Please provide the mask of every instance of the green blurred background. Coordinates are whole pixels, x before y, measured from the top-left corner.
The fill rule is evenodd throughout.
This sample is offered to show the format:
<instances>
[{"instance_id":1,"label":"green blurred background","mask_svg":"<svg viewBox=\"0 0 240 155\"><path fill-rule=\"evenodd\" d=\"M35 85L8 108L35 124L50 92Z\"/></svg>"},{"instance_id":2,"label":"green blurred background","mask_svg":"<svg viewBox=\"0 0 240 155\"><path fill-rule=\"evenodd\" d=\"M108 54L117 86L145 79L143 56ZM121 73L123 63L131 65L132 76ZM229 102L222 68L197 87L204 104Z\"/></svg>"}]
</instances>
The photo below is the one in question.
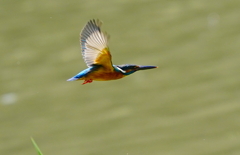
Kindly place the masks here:
<instances>
[{"instance_id":1,"label":"green blurred background","mask_svg":"<svg viewBox=\"0 0 240 155\"><path fill-rule=\"evenodd\" d=\"M31 155L36 153L30 139L32 135L45 155L181 155L240 155L240 150L240 34L240 0L234 0L180 0L133 0L129 1L121 0L110 1L106 0L91 1L75 0L62 1L32 0L11 1L4 0L0 2L0 32L0 64L1 69L0 94L0 155ZM86 68L81 56L79 42L79 33L88 20L98 18L104 22L103 29L111 35L110 46L114 64L123 64L127 63L143 65L158 65L158 69L139 72L120 80L105 82L95 82L85 85L81 85L82 81L78 82L66 82L67 79Z\"/></svg>"}]
</instances>

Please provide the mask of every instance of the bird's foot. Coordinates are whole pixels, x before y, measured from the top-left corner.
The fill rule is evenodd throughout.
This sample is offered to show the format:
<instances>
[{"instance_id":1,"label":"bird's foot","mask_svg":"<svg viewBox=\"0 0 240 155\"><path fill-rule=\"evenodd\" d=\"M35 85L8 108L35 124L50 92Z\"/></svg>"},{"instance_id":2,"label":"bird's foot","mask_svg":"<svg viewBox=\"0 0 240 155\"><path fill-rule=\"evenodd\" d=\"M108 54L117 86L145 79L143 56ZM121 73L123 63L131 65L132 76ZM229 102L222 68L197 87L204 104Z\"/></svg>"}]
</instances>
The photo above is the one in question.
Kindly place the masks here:
<instances>
[{"instance_id":1,"label":"bird's foot","mask_svg":"<svg viewBox=\"0 0 240 155\"><path fill-rule=\"evenodd\" d=\"M87 80L85 80L83 84L82 82L82 85L89 83L92 83L94 81L91 79Z\"/></svg>"}]
</instances>

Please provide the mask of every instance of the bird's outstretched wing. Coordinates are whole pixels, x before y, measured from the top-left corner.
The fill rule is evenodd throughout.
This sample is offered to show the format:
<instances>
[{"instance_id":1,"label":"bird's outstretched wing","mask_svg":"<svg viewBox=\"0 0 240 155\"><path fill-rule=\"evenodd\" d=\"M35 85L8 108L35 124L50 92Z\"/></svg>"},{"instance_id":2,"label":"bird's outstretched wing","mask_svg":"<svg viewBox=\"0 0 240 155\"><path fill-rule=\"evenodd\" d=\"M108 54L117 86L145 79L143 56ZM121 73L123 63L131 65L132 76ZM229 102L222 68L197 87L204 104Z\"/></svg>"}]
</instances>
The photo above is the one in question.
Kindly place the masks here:
<instances>
[{"instance_id":1,"label":"bird's outstretched wing","mask_svg":"<svg viewBox=\"0 0 240 155\"><path fill-rule=\"evenodd\" d=\"M80 40L82 49L82 53L84 61L85 61L88 67L90 67L95 64L105 66L103 67L107 70L113 71L114 70L112 65L111 56L110 51L109 53L108 42L109 36L105 33L101 31L101 28L100 28L102 24L101 21L92 19L94 20L90 20L83 29L80 35Z\"/></svg>"}]
</instances>

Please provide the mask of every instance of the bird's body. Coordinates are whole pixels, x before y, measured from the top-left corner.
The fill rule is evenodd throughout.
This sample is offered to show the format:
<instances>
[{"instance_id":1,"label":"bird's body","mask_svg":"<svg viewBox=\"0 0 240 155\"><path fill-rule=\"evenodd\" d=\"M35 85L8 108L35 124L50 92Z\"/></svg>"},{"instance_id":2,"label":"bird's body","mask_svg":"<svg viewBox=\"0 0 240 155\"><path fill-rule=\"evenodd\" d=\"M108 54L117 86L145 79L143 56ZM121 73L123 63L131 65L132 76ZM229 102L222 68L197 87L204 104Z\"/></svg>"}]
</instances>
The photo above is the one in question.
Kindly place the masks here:
<instances>
[{"instance_id":1,"label":"bird's body","mask_svg":"<svg viewBox=\"0 0 240 155\"><path fill-rule=\"evenodd\" d=\"M150 66L128 65L113 65L111 59L111 55L109 51L108 42L109 36L105 33L102 32L100 28L102 23L98 20L90 20L87 24L82 31L80 35L80 39L82 50L82 54L84 59L86 63L89 68L87 68L68 80L69 81L81 80L85 80L83 84L90 83L94 80L97 81L106 81L119 79L131 74L139 70L149 69L154 68L156 68L156 66Z\"/></svg>"},{"instance_id":2,"label":"bird's body","mask_svg":"<svg viewBox=\"0 0 240 155\"><path fill-rule=\"evenodd\" d=\"M89 80L94 79L96 81L105 81L119 79L124 77L125 75L121 72L116 69L112 71L106 71L104 67L100 66L94 66L90 68L88 68L84 70L78 74L80 76L77 76L77 80Z\"/></svg>"}]
</instances>

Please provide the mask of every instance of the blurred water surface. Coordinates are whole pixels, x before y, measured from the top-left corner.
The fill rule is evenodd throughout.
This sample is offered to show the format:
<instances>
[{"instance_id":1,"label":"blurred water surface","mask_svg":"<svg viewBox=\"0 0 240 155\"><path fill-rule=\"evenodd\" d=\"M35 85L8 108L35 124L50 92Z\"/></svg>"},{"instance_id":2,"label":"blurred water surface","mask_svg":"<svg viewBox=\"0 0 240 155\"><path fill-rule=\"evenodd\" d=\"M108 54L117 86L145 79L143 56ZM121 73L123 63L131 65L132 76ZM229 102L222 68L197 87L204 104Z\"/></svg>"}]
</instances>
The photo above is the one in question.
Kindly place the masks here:
<instances>
[{"instance_id":1,"label":"blurred water surface","mask_svg":"<svg viewBox=\"0 0 240 155\"><path fill-rule=\"evenodd\" d=\"M62 155L78 154L85 155L183 155L240 155L240 71L240 43L240 2L236 0L227 1L221 0L216 1L198 0L167 1L163 0L157 1L150 0L114 1L103 0L95 1L72 0L66 1L38 1L34 0L10 1L2 0L0 4L0 32L0 67L1 71L0 92L0 154L7 155L28 155L36 153L30 139L32 135L45 155L55 154ZM79 33L88 20L98 18L104 22L103 29L111 35L110 46L114 64L121 64L128 63L146 65L158 65L158 69L139 72L120 80L105 82L95 82L85 85L80 82L66 82L66 80L87 67L81 57L79 43Z\"/></svg>"}]
</instances>

